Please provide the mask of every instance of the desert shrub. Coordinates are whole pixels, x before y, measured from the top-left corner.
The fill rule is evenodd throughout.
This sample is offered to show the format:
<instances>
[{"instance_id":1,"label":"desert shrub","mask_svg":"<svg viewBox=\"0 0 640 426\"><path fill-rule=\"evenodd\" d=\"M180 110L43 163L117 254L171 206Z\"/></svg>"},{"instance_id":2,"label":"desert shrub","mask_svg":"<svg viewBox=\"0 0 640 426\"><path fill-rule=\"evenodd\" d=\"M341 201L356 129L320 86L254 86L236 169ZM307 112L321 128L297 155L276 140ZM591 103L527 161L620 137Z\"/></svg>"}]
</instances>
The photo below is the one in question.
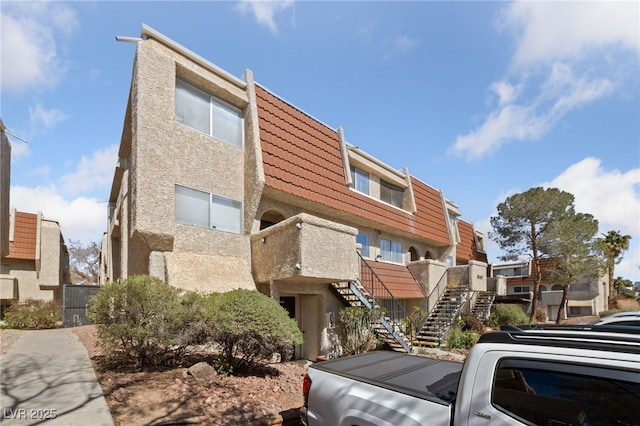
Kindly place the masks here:
<instances>
[{"instance_id":1,"label":"desert shrub","mask_svg":"<svg viewBox=\"0 0 640 426\"><path fill-rule=\"evenodd\" d=\"M470 315L464 315L460 318L461 330L464 331L472 331L478 333L484 333L486 328L485 324L475 315L468 314Z\"/></svg>"},{"instance_id":2,"label":"desert shrub","mask_svg":"<svg viewBox=\"0 0 640 426\"><path fill-rule=\"evenodd\" d=\"M535 313L534 318L537 323L542 323L547 322L548 318L546 309L542 307L537 307Z\"/></svg>"},{"instance_id":3,"label":"desert shrub","mask_svg":"<svg viewBox=\"0 0 640 426\"><path fill-rule=\"evenodd\" d=\"M475 345L480 337L480 333L470 330L465 331L459 326L451 327L447 335L445 347L449 350L456 348L468 349Z\"/></svg>"},{"instance_id":4,"label":"desert shrub","mask_svg":"<svg viewBox=\"0 0 640 426\"><path fill-rule=\"evenodd\" d=\"M422 310L420 306L414 306L412 312L409 316L405 318L404 323L404 333L412 340L414 339L417 331L416 328L422 324L426 318L426 314Z\"/></svg>"},{"instance_id":5,"label":"desert shrub","mask_svg":"<svg viewBox=\"0 0 640 426\"><path fill-rule=\"evenodd\" d=\"M341 310L339 314L339 319L341 326L341 343L345 354L348 355L364 353L373 350L379 345L379 341L372 328L372 323L378 320L381 312L361 307L348 307Z\"/></svg>"},{"instance_id":6,"label":"desert shrub","mask_svg":"<svg viewBox=\"0 0 640 426\"><path fill-rule=\"evenodd\" d=\"M490 323L495 327L506 325L515 325L528 324L529 320L527 315L520 306L511 304L497 304L490 316Z\"/></svg>"},{"instance_id":7,"label":"desert shrub","mask_svg":"<svg viewBox=\"0 0 640 426\"><path fill-rule=\"evenodd\" d=\"M58 327L62 319L62 307L58 302L32 299L28 299L22 303L14 303L5 311L5 323L7 328L26 329L48 329Z\"/></svg>"},{"instance_id":8,"label":"desert shrub","mask_svg":"<svg viewBox=\"0 0 640 426\"><path fill-rule=\"evenodd\" d=\"M288 312L275 300L255 290L239 289L224 293L215 293L207 296L207 316L206 320L210 327L209 338L219 346L220 352L218 370L222 372L235 372L248 368L250 369L270 361L274 354L279 354L283 360L292 357L294 346L303 342L302 335L294 319L290 318Z\"/></svg>"},{"instance_id":9,"label":"desert shrub","mask_svg":"<svg viewBox=\"0 0 640 426\"><path fill-rule=\"evenodd\" d=\"M156 367L169 364L178 359L195 339L189 328L190 322L198 319L198 310L193 309L198 296L193 296L192 305L183 303L179 290L168 285L156 278L144 275L134 275L123 281L105 284L91 300L89 310L89 319L98 326L98 336L100 342L112 356L123 355L137 367Z\"/></svg>"}]
</instances>

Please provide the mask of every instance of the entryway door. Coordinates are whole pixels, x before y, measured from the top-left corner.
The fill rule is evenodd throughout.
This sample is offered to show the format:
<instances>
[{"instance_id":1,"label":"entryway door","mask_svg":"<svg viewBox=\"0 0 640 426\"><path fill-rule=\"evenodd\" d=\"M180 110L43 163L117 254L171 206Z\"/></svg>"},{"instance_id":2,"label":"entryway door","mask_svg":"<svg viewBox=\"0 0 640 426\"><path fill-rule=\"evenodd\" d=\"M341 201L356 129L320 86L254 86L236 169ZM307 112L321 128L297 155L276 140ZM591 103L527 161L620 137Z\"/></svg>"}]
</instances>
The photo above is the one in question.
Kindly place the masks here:
<instances>
[{"instance_id":1,"label":"entryway door","mask_svg":"<svg viewBox=\"0 0 640 426\"><path fill-rule=\"evenodd\" d=\"M320 352L319 344L320 338L319 334L320 326L320 316L319 312L320 306L320 300L319 296L305 295L300 297L301 304L300 315L300 320L299 325L303 335L304 342L302 348L302 358L315 361Z\"/></svg>"}]
</instances>

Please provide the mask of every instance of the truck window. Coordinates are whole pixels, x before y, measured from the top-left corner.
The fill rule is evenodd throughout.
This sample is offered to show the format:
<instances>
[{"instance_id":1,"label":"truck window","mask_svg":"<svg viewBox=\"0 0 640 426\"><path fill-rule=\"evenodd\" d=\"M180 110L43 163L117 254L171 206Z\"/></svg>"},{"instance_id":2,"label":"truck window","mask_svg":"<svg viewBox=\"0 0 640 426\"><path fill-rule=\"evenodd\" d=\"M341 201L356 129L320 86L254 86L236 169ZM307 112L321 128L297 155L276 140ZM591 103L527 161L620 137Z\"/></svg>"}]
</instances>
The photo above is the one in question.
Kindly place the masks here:
<instances>
[{"instance_id":1,"label":"truck window","mask_svg":"<svg viewBox=\"0 0 640 426\"><path fill-rule=\"evenodd\" d=\"M520 359L504 359L499 362L494 378L494 384L492 392L492 404L499 410L526 424L534 425L640 425L640 373L636 372L582 365L536 361Z\"/></svg>"}]
</instances>

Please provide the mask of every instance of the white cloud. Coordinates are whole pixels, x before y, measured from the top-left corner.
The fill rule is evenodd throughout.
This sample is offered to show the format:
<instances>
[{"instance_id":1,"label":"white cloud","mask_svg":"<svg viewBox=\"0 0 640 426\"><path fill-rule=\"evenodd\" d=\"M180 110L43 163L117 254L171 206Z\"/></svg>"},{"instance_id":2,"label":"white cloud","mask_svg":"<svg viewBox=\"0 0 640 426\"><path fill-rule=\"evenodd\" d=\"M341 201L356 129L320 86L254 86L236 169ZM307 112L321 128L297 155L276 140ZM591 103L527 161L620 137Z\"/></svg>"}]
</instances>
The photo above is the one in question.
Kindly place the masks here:
<instances>
[{"instance_id":1,"label":"white cloud","mask_svg":"<svg viewBox=\"0 0 640 426\"><path fill-rule=\"evenodd\" d=\"M107 213L107 204L101 200L84 197L79 197L72 199L67 199L60 195L55 185L32 188L17 186L11 186L11 206L18 210L32 213L41 212L45 218L59 222L65 241L78 240L85 242L92 241L99 243L103 233L106 229Z\"/></svg>"},{"instance_id":2,"label":"white cloud","mask_svg":"<svg viewBox=\"0 0 640 426\"><path fill-rule=\"evenodd\" d=\"M393 43L395 50L401 53L407 53L417 46L419 44L418 40L409 37L405 35L406 36L396 36Z\"/></svg>"},{"instance_id":3,"label":"white cloud","mask_svg":"<svg viewBox=\"0 0 640 426\"><path fill-rule=\"evenodd\" d=\"M521 89L521 86L516 86L505 80L495 82L490 86L490 90L498 97L498 103L500 106L509 104L516 99Z\"/></svg>"},{"instance_id":4,"label":"white cloud","mask_svg":"<svg viewBox=\"0 0 640 426\"><path fill-rule=\"evenodd\" d=\"M74 11L61 3L43 2L5 2L0 13L1 27L1 89L19 91L29 88L50 87L55 86L66 71L65 60L59 55L60 49L55 35L60 34L69 36L78 26Z\"/></svg>"},{"instance_id":5,"label":"white cloud","mask_svg":"<svg viewBox=\"0 0 640 426\"><path fill-rule=\"evenodd\" d=\"M602 166L600 160L595 158L586 158L581 161L572 165L550 182L540 185L546 187L556 187L574 195L576 210L580 212L592 214L599 221L601 233L611 230L618 230L625 234L635 235L640 239L640 167L624 172L617 170L605 170Z\"/></svg>"},{"instance_id":6,"label":"white cloud","mask_svg":"<svg viewBox=\"0 0 640 426\"><path fill-rule=\"evenodd\" d=\"M48 219L58 221L66 241L75 240L100 242L102 234L106 229L107 213L107 195L113 178L117 157L118 145L111 145L93 153L91 157L82 157L75 170L71 173L61 177L57 183L37 187L11 186L10 201L12 208L19 210L33 213L40 212ZM86 196L77 196L90 191L104 193L104 197ZM48 173L48 168L34 170L39 173Z\"/></svg>"},{"instance_id":7,"label":"white cloud","mask_svg":"<svg viewBox=\"0 0 640 426\"><path fill-rule=\"evenodd\" d=\"M542 62L554 62L559 59L573 58L578 59L589 53L593 48L598 49L608 45L619 45L636 51L640 50L640 39L638 35L638 17L640 13L640 3L635 1L621 2L538 2L523 1L510 3L502 11L497 25L501 29L512 30L518 37L516 49L513 58L514 67L523 67Z\"/></svg>"},{"instance_id":8,"label":"white cloud","mask_svg":"<svg viewBox=\"0 0 640 426\"><path fill-rule=\"evenodd\" d=\"M47 110L39 102L33 107L29 107L29 119L31 128L36 129L41 125L47 128L53 128L59 123L67 119L68 115L62 111L54 108Z\"/></svg>"},{"instance_id":9,"label":"white cloud","mask_svg":"<svg viewBox=\"0 0 640 426\"><path fill-rule=\"evenodd\" d=\"M96 189L109 189L112 181L117 160L118 146L114 144L93 153L90 158L83 156L80 161L75 171L62 177L60 180L61 187L64 192L70 194L76 194L90 191Z\"/></svg>"},{"instance_id":10,"label":"white cloud","mask_svg":"<svg viewBox=\"0 0 640 426\"><path fill-rule=\"evenodd\" d=\"M264 25L273 33L278 33L278 27L275 21L275 16L279 13L294 6L294 1L292 0L277 1L257 0L241 0L236 9L243 13L249 12L253 14L259 24Z\"/></svg>"},{"instance_id":11,"label":"white cloud","mask_svg":"<svg viewBox=\"0 0 640 426\"><path fill-rule=\"evenodd\" d=\"M535 141L550 132L562 118L573 111L584 107L616 92L623 94L626 85L621 76L632 75L637 80L637 71L628 74L629 64L638 64L638 57L635 53L631 61L606 60L604 55L588 55L600 52L606 45L608 54L621 47L626 53L638 51L638 3L578 2L514 2L505 7L501 16L500 27L513 30L517 37L512 63L515 73L511 78L503 78L491 84L489 90L497 96L497 104L476 129L458 137L449 150L449 154L465 157L470 160L492 153L505 143L513 141Z\"/></svg>"}]
</instances>

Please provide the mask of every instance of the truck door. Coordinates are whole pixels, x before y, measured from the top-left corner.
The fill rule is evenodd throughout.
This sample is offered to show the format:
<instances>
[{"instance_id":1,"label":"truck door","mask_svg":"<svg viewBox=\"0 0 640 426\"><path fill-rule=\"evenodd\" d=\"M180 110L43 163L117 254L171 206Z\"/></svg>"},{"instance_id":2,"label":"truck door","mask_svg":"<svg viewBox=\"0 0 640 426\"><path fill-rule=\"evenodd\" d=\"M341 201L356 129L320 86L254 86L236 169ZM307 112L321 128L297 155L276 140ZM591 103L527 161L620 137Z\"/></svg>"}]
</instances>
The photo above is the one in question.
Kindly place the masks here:
<instances>
[{"instance_id":1,"label":"truck door","mask_svg":"<svg viewBox=\"0 0 640 426\"><path fill-rule=\"evenodd\" d=\"M470 406L468 425L558 425L609 424L640 424L640 413L637 409L640 403L640 372L632 371L631 363L622 362L617 366L603 366L596 360L583 359L584 363L576 364L576 358L555 357L544 359L544 355L529 356L525 354L501 355L497 353L486 353L479 364L474 382L482 390L473 392Z\"/></svg>"}]
</instances>

